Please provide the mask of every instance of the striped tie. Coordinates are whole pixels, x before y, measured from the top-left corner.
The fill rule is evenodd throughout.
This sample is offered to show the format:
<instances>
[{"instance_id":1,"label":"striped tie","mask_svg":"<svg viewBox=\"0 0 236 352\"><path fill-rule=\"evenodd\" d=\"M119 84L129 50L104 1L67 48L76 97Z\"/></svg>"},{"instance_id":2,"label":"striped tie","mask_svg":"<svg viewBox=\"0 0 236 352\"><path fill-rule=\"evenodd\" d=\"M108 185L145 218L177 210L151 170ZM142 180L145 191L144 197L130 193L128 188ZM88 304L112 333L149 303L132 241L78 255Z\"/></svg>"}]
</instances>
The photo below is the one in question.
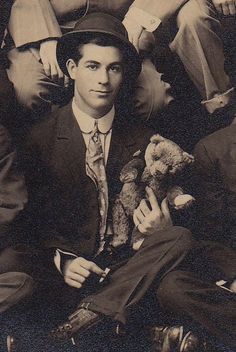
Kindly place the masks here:
<instances>
[{"instance_id":1,"label":"striped tie","mask_svg":"<svg viewBox=\"0 0 236 352\"><path fill-rule=\"evenodd\" d=\"M108 189L105 168L105 163L103 150L99 132L98 127L98 122L96 119L93 131L91 133L86 153L86 174L92 179L96 186L98 191L98 197L100 216L99 232L100 236L100 241L98 253L99 253L103 250L105 242L106 225L108 208Z\"/></svg>"}]
</instances>

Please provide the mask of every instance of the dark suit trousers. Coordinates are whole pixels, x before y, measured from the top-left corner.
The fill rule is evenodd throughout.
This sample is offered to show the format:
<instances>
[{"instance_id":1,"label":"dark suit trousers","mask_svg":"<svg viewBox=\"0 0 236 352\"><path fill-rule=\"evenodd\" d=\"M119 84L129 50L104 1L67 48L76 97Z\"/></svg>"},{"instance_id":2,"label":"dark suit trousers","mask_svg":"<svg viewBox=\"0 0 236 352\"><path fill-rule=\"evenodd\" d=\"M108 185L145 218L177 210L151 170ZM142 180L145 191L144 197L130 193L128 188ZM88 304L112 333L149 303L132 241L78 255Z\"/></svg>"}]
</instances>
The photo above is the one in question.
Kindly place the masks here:
<instances>
[{"instance_id":1,"label":"dark suit trousers","mask_svg":"<svg viewBox=\"0 0 236 352\"><path fill-rule=\"evenodd\" d=\"M88 296L81 303L89 303L89 309L107 315L125 324L127 316L127 311L142 299L154 282L158 285L161 280L166 274L177 267L184 259L191 248L192 240L191 234L188 230L181 227L173 227L166 230L157 232L155 235L147 237L138 251L123 265L114 271L111 270L111 274L107 283L100 288L96 293Z\"/></svg>"},{"instance_id":2,"label":"dark suit trousers","mask_svg":"<svg viewBox=\"0 0 236 352\"><path fill-rule=\"evenodd\" d=\"M187 326L191 326L194 322L195 328L200 328L209 333L227 346L235 348L236 344L236 294L228 291L216 285L216 281L221 279L231 281L236 278L236 259L235 250L228 248L216 243L207 241L206 243L202 241L193 252L195 259L191 258L190 262L191 272L187 267L180 270L173 271L167 274L160 284L157 290L157 297L160 304L175 320L178 319L183 325L185 321Z\"/></svg>"},{"instance_id":3,"label":"dark suit trousers","mask_svg":"<svg viewBox=\"0 0 236 352\"><path fill-rule=\"evenodd\" d=\"M33 280L30 275L26 274L25 256L25 252L18 251L12 248L8 247L0 251L0 313L4 312L14 305L32 294L34 286Z\"/></svg>"}]
</instances>

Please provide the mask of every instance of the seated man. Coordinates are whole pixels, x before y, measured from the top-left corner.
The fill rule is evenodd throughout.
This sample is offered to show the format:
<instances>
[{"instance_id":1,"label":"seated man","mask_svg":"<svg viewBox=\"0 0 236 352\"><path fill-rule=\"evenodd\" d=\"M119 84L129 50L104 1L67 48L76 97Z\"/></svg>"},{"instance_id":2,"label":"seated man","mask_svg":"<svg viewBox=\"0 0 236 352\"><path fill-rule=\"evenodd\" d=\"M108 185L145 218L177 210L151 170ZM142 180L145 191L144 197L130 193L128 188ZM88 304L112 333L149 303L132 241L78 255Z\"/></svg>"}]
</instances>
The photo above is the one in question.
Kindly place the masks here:
<instances>
[{"instance_id":1,"label":"seated man","mask_svg":"<svg viewBox=\"0 0 236 352\"><path fill-rule=\"evenodd\" d=\"M137 308L152 290L155 294L159 286L152 310L159 304L157 298L165 296L164 283L165 277L182 263L190 251L192 243L190 231L181 227L173 226L165 199L160 207L150 187L146 189L149 205L143 199L135 213L136 230L147 236L139 250L135 252L128 243L119 248L112 247L111 243L113 236L111 209L113 199L122 187L119 177L120 170L132 157L135 152L144 150L153 132L141 125L132 123L131 116L125 114L124 103L125 89L137 76L141 70L140 60L134 47L127 39L127 33L121 23L113 17L105 14L93 13L82 18L75 26L74 30L62 36L58 43L57 56L60 69L74 81L74 97L71 103L55 112L48 118L34 127L27 139L22 161L25 165L25 169L30 201L21 222L21 228L24 233L30 233L33 242L41 247L48 259L38 263L38 267L45 268L42 283L50 285L53 291L53 300L60 308L60 313L67 305L67 314L71 314L67 322L54 331L53 336L78 339L79 344L83 334L90 336L92 327L106 333L131 321ZM212 309L217 308L215 319L228 321L232 316L211 300L204 310L210 315L203 323L204 328L220 339L217 328L210 326ZM211 284L212 292L218 294L222 302L228 298L224 291L216 291L217 287ZM222 325L223 341L230 334ZM234 298L228 301L229 307L234 306ZM235 344L235 331L231 342ZM198 321L197 312L195 312L194 320ZM227 272L228 278L232 280L231 273ZM235 265L232 270L235 275ZM52 259L54 253L54 267Z\"/></svg>"},{"instance_id":2,"label":"seated man","mask_svg":"<svg viewBox=\"0 0 236 352\"><path fill-rule=\"evenodd\" d=\"M0 239L0 312L0 349L2 350L2 343L6 344L4 333L9 333L9 330L3 330L6 326L3 320L7 311L32 293L33 287L33 281L31 277L25 273L24 258L24 253L14 248L14 240L10 228L11 224L24 207L27 201L27 194L24 181L24 177L17 171L17 160L15 148L11 139L6 129L0 123ZM0 62L0 121L7 123L12 116L10 107L13 105L14 97L12 84L8 80L4 66L1 57ZM11 2L0 1L0 43L2 42L6 25L9 17L10 12Z\"/></svg>"},{"instance_id":3,"label":"seated man","mask_svg":"<svg viewBox=\"0 0 236 352\"><path fill-rule=\"evenodd\" d=\"M169 20L174 23L173 30L174 34L170 40L170 49L179 56L186 70L202 97L202 103L210 114L218 110L228 113L232 117L235 112L235 96L233 86L224 69L224 56L221 38L221 29L217 11L235 15L235 6L233 2L228 6L228 0L213 1L209 0L180 0L176 1L154 0L123 0L115 1L55 0L32 1L20 0L15 0L9 27L9 31L16 47L8 52L11 64L8 74L15 87L18 99L23 105L32 110L42 114L49 110L52 104L60 104L66 98L63 83L68 84L67 79L63 75L56 61L56 43L62 32L68 31L74 21L87 12L100 11L107 12L124 19L124 24L129 34L130 40L138 50L148 46L149 37L153 41L151 32L158 32L158 27L161 22L165 25ZM150 60L145 60L141 74L136 84L134 100L136 116L146 119L156 116L156 112L169 104L172 99L168 84L162 81ZM30 25L27 18L31 18Z\"/></svg>"}]
</instances>

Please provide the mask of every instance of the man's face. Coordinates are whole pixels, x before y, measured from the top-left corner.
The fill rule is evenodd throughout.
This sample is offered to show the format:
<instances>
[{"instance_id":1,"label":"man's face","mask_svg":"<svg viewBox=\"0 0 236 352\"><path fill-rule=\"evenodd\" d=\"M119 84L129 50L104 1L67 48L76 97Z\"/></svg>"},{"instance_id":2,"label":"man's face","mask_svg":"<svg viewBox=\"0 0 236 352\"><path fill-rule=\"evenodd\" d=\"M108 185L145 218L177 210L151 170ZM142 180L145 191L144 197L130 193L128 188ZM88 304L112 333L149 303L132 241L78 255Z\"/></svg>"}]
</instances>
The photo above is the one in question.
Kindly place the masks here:
<instances>
[{"instance_id":1,"label":"man's face","mask_svg":"<svg viewBox=\"0 0 236 352\"><path fill-rule=\"evenodd\" d=\"M67 62L68 71L71 77L75 82L75 86L74 95L77 106L86 113L95 118L101 117L109 111L113 105L115 101L123 80L123 59L122 54L118 48L110 46L108 47L99 46L95 44L90 43L84 45L81 49L82 58L79 61L77 66L72 59Z\"/></svg>"}]
</instances>

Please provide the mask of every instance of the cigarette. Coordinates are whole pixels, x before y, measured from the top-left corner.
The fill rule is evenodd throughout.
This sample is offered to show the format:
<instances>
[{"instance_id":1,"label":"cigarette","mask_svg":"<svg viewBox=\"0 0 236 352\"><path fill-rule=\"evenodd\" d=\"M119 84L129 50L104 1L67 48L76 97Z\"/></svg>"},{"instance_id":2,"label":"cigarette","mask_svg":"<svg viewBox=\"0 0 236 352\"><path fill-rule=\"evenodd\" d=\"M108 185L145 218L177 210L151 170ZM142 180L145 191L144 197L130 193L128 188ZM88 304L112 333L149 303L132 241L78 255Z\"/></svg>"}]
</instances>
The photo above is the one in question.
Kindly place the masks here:
<instances>
[{"instance_id":1,"label":"cigarette","mask_svg":"<svg viewBox=\"0 0 236 352\"><path fill-rule=\"evenodd\" d=\"M109 273L111 269L110 268L106 268L104 271L106 275L105 277L101 277L99 281L99 283L102 283L106 277L108 273Z\"/></svg>"}]
</instances>

